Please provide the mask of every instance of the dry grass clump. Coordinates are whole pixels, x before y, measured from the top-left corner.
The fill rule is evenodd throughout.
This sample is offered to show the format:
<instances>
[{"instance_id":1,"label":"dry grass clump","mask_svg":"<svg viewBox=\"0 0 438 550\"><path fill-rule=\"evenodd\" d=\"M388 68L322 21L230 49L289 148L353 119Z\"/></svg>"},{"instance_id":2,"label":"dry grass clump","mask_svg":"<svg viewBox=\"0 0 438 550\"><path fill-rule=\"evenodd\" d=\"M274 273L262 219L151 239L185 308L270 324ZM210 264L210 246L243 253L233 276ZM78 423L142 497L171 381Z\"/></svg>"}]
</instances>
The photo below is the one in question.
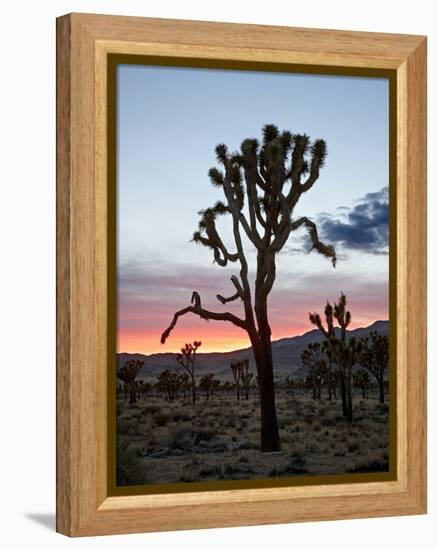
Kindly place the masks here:
<instances>
[{"instance_id":1,"label":"dry grass clump","mask_svg":"<svg viewBox=\"0 0 438 550\"><path fill-rule=\"evenodd\" d=\"M165 426L170 422L172 418L168 410L160 410L160 411L153 414L152 418L153 422L155 425L160 427Z\"/></svg>"}]
</instances>

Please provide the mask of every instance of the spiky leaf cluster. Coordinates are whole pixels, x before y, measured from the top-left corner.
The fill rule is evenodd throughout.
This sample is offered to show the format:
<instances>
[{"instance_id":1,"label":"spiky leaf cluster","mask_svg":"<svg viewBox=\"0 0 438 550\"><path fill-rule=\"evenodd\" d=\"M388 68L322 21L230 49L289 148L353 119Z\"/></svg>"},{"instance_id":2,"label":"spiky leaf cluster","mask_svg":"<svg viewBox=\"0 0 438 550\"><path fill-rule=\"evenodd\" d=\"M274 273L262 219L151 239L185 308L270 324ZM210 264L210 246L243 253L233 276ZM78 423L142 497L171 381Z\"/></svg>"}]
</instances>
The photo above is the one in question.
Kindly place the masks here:
<instances>
[{"instance_id":1,"label":"spiky leaf cluster","mask_svg":"<svg viewBox=\"0 0 438 550\"><path fill-rule=\"evenodd\" d=\"M287 130L280 132L275 124L266 124L262 129L262 138L261 142L254 138L248 138L242 141L239 152L231 152L225 144L218 144L215 149L216 157L219 167L212 167L208 172L209 179L214 186L222 189L226 201L217 203L214 207L200 211L201 218L198 230L194 233L193 240L214 250L215 260L222 265L231 260L216 230L216 215L231 214L243 227L249 238L256 247L271 246L273 253L278 252L286 241L291 231L297 228L293 226L292 219L293 210L301 194L309 190L318 177L327 155L327 148L324 140L318 139L312 142L307 134L294 134ZM319 240L315 224L305 224L309 231L313 249L321 254L332 258L333 265L336 259L334 248L323 244ZM248 210L250 220L246 221L244 207Z\"/></svg>"}]
</instances>

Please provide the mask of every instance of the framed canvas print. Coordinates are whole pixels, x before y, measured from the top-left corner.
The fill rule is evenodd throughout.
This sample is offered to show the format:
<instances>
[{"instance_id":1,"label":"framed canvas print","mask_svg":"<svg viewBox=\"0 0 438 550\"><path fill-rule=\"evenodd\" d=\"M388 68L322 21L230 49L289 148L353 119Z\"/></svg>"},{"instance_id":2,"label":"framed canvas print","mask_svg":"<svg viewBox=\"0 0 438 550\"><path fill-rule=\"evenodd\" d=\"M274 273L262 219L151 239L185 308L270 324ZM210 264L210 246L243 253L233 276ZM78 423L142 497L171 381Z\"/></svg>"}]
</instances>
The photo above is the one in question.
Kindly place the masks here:
<instances>
[{"instance_id":1,"label":"framed canvas print","mask_svg":"<svg viewBox=\"0 0 438 550\"><path fill-rule=\"evenodd\" d=\"M57 20L57 138L57 283L57 530L71 536L425 513L426 507L426 42L425 37L75 14Z\"/></svg>"}]
</instances>

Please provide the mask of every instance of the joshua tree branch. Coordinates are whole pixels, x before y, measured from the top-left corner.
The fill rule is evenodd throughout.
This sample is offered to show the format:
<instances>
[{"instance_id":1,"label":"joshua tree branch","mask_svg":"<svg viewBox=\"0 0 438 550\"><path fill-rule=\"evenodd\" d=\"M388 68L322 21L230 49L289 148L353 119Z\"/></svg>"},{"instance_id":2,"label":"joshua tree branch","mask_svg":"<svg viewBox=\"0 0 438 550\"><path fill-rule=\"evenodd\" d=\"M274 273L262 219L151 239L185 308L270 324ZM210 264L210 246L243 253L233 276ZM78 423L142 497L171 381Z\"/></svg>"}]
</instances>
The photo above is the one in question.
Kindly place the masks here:
<instances>
[{"instance_id":1,"label":"joshua tree branch","mask_svg":"<svg viewBox=\"0 0 438 550\"><path fill-rule=\"evenodd\" d=\"M229 261L232 262L236 262L239 258L239 253L230 253L224 244L216 229L214 221L211 226L208 236L203 236L200 231L195 232L192 240L205 246L213 250L215 260L220 266L225 267Z\"/></svg>"},{"instance_id":2,"label":"joshua tree branch","mask_svg":"<svg viewBox=\"0 0 438 550\"><path fill-rule=\"evenodd\" d=\"M253 244L258 249L261 245L261 241L260 236L256 230L252 231L250 226L242 210L234 197L229 177L226 177L224 181L224 192L233 218L238 220L245 232L248 238Z\"/></svg>"},{"instance_id":3,"label":"joshua tree branch","mask_svg":"<svg viewBox=\"0 0 438 550\"><path fill-rule=\"evenodd\" d=\"M237 300L240 296L238 292L236 292L236 293L229 297L224 297L218 293L216 297L222 304L225 304L229 302Z\"/></svg>"},{"instance_id":4,"label":"joshua tree branch","mask_svg":"<svg viewBox=\"0 0 438 550\"><path fill-rule=\"evenodd\" d=\"M172 321L168 328L162 333L161 339L161 343L164 344L170 333L177 323L178 319L188 313L192 313L208 321L210 320L221 321L228 321L245 330L246 330L246 322L233 314L229 312L218 313L207 310L201 307L200 301L193 306L188 306L176 312L173 317Z\"/></svg>"},{"instance_id":5,"label":"joshua tree branch","mask_svg":"<svg viewBox=\"0 0 438 550\"><path fill-rule=\"evenodd\" d=\"M240 283L238 279L234 274L231 278L231 280L236 289L236 293L231 296L227 298L226 298L221 295L217 294L217 299L224 304L238 299L239 298L244 299L244 292Z\"/></svg>"},{"instance_id":6,"label":"joshua tree branch","mask_svg":"<svg viewBox=\"0 0 438 550\"><path fill-rule=\"evenodd\" d=\"M301 217L295 221L290 224L291 231L297 230L300 226L304 225L309 231L309 235L311 239L312 243L312 249L315 249L321 254L332 259L332 263L335 268L337 259L336 255L336 251L332 245L326 245L319 240L317 228L316 224L310 220L306 217Z\"/></svg>"}]
</instances>

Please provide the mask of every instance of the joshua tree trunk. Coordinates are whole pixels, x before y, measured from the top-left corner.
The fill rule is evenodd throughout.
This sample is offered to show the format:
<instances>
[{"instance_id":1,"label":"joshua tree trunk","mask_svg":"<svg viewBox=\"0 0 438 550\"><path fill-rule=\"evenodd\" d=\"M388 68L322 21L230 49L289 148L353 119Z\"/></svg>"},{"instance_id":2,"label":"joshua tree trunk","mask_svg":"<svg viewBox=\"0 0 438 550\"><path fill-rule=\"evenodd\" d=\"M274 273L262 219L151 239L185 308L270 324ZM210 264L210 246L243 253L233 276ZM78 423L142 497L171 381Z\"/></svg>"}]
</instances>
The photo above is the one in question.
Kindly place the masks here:
<instances>
[{"instance_id":1,"label":"joshua tree trunk","mask_svg":"<svg viewBox=\"0 0 438 550\"><path fill-rule=\"evenodd\" d=\"M346 388L345 377L344 373L340 370L339 373L341 394L342 408L343 416L345 419L348 415L347 411L347 407Z\"/></svg>"},{"instance_id":2,"label":"joshua tree trunk","mask_svg":"<svg viewBox=\"0 0 438 550\"><path fill-rule=\"evenodd\" d=\"M253 345L254 354L259 381L260 393L261 417L261 447L263 451L268 452L276 451L280 450L280 444L276 411L273 371L272 348L269 336L267 339L261 340L258 349Z\"/></svg>"},{"instance_id":3,"label":"joshua tree trunk","mask_svg":"<svg viewBox=\"0 0 438 550\"><path fill-rule=\"evenodd\" d=\"M329 359L328 366L327 384L328 388L328 400L331 401L332 399L333 376L332 369L332 365L330 360Z\"/></svg>"},{"instance_id":4,"label":"joshua tree trunk","mask_svg":"<svg viewBox=\"0 0 438 550\"><path fill-rule=\"evenodd\" d=\"M273 256L265 255L259 251L257 276L255 286L255 310L258 327L259 353L255 354L255 358L260 388L261 416L261 447L263 451L280 451L280 443L276 411L271 338L271 330L268 319L267 306L268 294L272 286L269 280L275 281L275 260ZM268 277L268 285L261 283Z\"/></svg>"},{"instance_id":5,"label":"joshua tree trunk","mask_svg":"<svg viewBox=\"0 0 438 550\"><path fill-rule=\"evenodd\" d=\"M349 423L353 423L353 414L352 391L351 376L351 372L350 368L348 373L347 371L346 378L346 384L345 382L346 390L346 418Z\"/></svg>"},{"instance_id":6,"label":"joshua tree trunk","mask_svg":"<svg viewBox=\"0 0 438 550\"><path fill-rule=\"evenodd\" d=\"M196 402L196 395L195 380L194 375L191 375L192 395L192 403L195 404Z\"/></svg>"},{"instance_id":7,"label":"joshua tree trunk","mask_svg":"<svg viewBox=\"0 0 438 550\"><path fill-rule=\"evenodd\" d=\"M384 383L383 376L381 379L380 377L378 381L379 385L379 402L383 404L385 400L384 397Z\"/></svg>"},{"instance_id":8,"label":"joshua tree trunk","mask_svg":"<svg viewBox=\"0 0 438 550\"><path fill-rule=\"evenodd\" d=\"M132 404L136 402L136 390L135 383L131 382L130 387L130 404Z\"/></svg>"}]
</instances>

